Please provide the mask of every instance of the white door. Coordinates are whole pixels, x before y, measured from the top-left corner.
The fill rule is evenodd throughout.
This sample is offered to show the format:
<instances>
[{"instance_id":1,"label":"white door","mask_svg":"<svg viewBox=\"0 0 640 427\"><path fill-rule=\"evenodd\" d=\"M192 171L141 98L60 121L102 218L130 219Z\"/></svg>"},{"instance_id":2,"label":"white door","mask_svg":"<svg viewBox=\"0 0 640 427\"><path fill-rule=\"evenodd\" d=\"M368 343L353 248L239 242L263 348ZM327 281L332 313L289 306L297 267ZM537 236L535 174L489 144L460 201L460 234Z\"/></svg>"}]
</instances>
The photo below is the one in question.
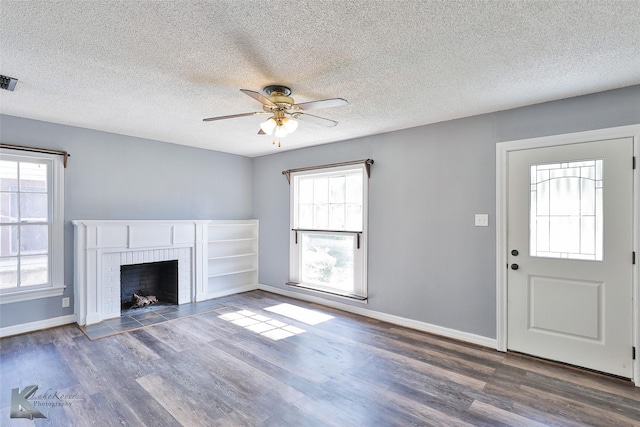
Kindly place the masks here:
<instances>
[{"instance_id":1,"label":"white door","mask_svg":"<svg viewBox=\"0 0 640 427\"><path fill-rule=\"evenodd\" d=\"M632 197L633 173L632 169L633 143L632 137L508 152L508 272L507 277L508 349L617 375L632 379L632 269L633 257L632 226L633 216Z\"/></svg>"}]
</instances>

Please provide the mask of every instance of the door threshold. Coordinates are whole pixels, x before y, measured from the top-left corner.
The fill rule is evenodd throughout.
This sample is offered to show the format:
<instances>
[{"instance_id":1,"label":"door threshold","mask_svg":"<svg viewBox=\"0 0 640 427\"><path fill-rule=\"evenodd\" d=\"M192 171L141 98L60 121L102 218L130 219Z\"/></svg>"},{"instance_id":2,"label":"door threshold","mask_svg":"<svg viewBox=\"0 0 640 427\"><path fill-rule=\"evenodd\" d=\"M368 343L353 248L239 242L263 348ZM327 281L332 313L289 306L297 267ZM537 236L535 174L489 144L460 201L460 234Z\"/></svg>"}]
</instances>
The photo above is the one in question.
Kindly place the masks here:
<instances>
[{"instance_id":1,"label":"door threshold","mask_svg":"<svg viewBox=\"0 0 640 427\"><path fill-rule=\"evenodd\" d=\"M555 366L568 368L572 370L593 375L596 376L615 380L619 382L633 386L635 386L633 379L596 370L575 365L568 363L545 358L532 355L511 350L507 350L507 354L526 359L536 361Z\"/></svg>"}]
</instances>

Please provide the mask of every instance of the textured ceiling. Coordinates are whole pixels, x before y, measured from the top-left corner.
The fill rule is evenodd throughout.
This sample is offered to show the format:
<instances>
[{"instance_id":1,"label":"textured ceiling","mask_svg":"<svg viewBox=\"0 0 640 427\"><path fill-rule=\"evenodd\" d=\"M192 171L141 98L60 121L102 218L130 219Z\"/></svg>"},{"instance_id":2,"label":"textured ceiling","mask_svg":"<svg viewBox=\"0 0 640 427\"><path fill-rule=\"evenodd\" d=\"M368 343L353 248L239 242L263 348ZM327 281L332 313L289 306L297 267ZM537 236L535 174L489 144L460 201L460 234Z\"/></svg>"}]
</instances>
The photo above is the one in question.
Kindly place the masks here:
<instances>
[{"instance_id":1,"label":"textured ceiling","mask_svg":"<svg viewBox=\"0 0 640 427\"><path fill-rule=\"evenodd\" d=\"M389 0L227 1L28 1L0 0L0 73L20 79L14 92L0 91L0 113L250 156L256 156L591 93L640 83L640 1L393 1ZM204 117L260 111L260 104L238 90L242 88L257 90L275 82L290 86L296 103L341 96L350 102L347 106L315 110L310 113L338 121L337 127L328 128L305 122L277 148L268 136L256 135L264 115L202 123Z\"/></svg>"}]
</instances>

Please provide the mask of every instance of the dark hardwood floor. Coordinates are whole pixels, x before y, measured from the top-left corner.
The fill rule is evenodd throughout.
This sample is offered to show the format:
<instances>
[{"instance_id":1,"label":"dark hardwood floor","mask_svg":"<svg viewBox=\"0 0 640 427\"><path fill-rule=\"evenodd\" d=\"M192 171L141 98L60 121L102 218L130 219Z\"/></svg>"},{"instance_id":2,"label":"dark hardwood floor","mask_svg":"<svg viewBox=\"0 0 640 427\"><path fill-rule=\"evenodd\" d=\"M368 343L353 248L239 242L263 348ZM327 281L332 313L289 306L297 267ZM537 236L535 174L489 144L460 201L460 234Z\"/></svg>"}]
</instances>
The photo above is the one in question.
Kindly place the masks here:
<instances>
[{"instance_id":1,"label":"dark hardwood floor","mask_svg":"<svg viewBox=\"0 0 640 427\"><path fill-rule=\"evenodd\" d=\"M213 310L93 341L72 325L0 340L0 426L52 425L57 426L425 426L640 426L640 389L620 380L461 343L320 306L259 291L217 299ZM47 417L34 420L10 418L12 388L22 391L31 384L39 387L29 401ZM308 317L312 313L295 308L300 307L329 315Z\"/></svg>"}]
</instances>

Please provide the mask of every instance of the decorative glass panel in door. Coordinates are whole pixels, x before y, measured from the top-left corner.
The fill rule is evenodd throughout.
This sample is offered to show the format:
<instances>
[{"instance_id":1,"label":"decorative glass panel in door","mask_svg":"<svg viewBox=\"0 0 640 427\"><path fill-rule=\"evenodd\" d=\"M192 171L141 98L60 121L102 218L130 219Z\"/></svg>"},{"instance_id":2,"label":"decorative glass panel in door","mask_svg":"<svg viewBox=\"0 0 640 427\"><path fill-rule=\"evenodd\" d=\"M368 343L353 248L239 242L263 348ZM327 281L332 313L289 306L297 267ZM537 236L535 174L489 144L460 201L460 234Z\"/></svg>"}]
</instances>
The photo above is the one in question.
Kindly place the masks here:
<instances>
[{"instance_id":1,"label":"decorative glass panel in door","mask_svg":"<svg viewBox=\"0 0 640 427\"><path fill-rule=\"evenodd\" d=\"M536 257L603 261L603 159L590 160L563 163L531 165L530 170L530 255Z\"/></svg>"}]
</instances>

